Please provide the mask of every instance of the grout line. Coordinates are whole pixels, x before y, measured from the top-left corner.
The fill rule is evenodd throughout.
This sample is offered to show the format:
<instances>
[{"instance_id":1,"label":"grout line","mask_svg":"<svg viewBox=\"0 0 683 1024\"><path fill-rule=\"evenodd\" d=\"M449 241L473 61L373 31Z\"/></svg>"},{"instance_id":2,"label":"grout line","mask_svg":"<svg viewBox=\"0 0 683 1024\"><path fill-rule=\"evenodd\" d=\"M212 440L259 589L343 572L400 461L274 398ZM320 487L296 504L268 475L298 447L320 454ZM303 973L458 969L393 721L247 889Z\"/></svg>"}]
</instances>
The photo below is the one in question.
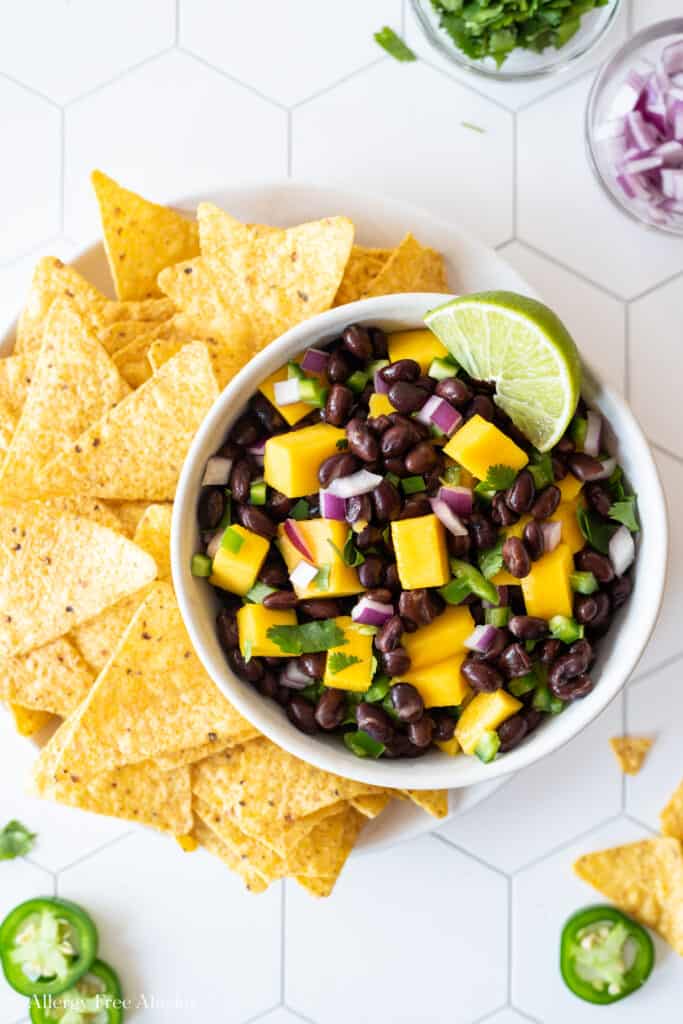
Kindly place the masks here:
<instances>
[{"instance_id":1,"label":"grout line","mask_svg":"<svg viewBox=\"0 0 683 1024\"><path fill-rule=\"evenodd\" d=\"M517 113L521 113L526 111L562 91L566 91L569 87L573 86L582 81L590 76L595 76L599 65L595 65L569 81L559 82L558 85L551 89L535 96L530 100L516 107Z\"/></svg>"},{"instance_id":2,"label":"grout line","mask_svg":"<svg viewBox=\"0 0 683 1024\"><path fill-rule=\"evenodd\" d=\"M78 104L84 100L88 99L121 80L125 77L136 72L147 65L170 53L174 50L173 44L160 50L148 56L136 63L119 72L88 90L71 99L64 104L65 109L73 105Z\"/></svg>"},{"instance_id":3,"label":"grout line","mask_svg":"<svg viewBox=\"0 0 683 1024\"><path fill-rule=\"evenodd\" d=\"M286 155L287 161L287 177L292 178L293 162L293 111L291 110L287 110L287 136L286 145L287 151Z\"/></svg>"},{"instance_id":4,"label":"grout line","mask_svg":"<svg viewBox=\"0 0 683 1024\"><path fill-rule=\"evenodd\" d=\"M513 111L512 114L512 229L513 239L517 236L518 216L518 181L519 177L518 168L518 157L519 153L518 140L518 122L517 113Z\"/></svg>"},{"instance_id":5,"label":"grout line","mask_svg":"<svg viewBox=\"0 0 683 1024\"><path fill-rule=\"evenodd\" d=\"M264 102L281 110L288 110L287 105L282 103L263 93L250 84L236 77L230 73L210 62L195 52L179 44L177 47L177 52L197 62L218 75L250 92Z\"/></svg>"},{"instance_id":6,"label":"grout line","mask_svg":"<svg viewBox=\"0 0 683 1024\"><path fill-rule=\"evenodd\" d=\"M623 816L626 820L648 832L651 836L656 837L660 835L659 831L653 828L641 819L637 817L629 812L624 812Z\"/></svg>"},{"instance_id":7,"label":"grout line","mask_svg":"<svg viewBox=\"0 0 683 1024\"><path fill-rule=\"evenodd\" d=\"M508 1004L507 1002L498 1006L492 1010L488 1011L482 1016L475 1019L471 1024L485 1024L507 1008Z\"/></svg>"},{"instance_id":8,"label":"grout line","mask_svg":"<svg viewBox=\"0 0 683 1024\"><path fill-rule=\"evenodd\" d=\"M503 241L497 244L493 247L496 252L499 252L505 248L512 244L517 240L514 234Z\"/></svg>"},{"instance_id":9,"label":"grout line","mask_svg":"<svg viewBox=\"0 0 683 1024\"><path fill-rule=\"evenodd\" d=\"M23 90L44 102L50 106L57 109L61 109L61 105L46 94L25 83L4 71L0 71L0 77L17 87Z\"/></svg>"},{"instance_id":10,"label":"grout line","mask_svg":"<svg viewBox=\"0 0 683 1024\"><path fill-rule=\"evenodd\" d=\"M512 998L513 958L513 897L512 890L513 882L511 877L507 882L507 906L508 912L507 935L507 1000L509 1005Z\"/></svg>"},{"instance_id":11,"label":"grout line","mask_svg":"<svg viewBox=\"0 0 683 1024\"><path fill-rule=\"evenodd\" d=\"M285 1009L291 1014L301 1021L305 1024L315 1024L314 1020L302 1014L298 1011L293 1009L287 1004L283 1004Z\"/></svg>"},{"instance_id":12,"label":"grout line","mask_svg":"<svg viewBox=\"0 0 683 1024\"><path fill-rule=\"evenodd\" d=\"M60 141L61 145L60 154L60 164L58 173L58 177L60 196L60 230L63 234L65 227L66 199L66 175L65 171L66 165L66 117L65 110L62 108L60 112Z\"/></svg>"},{"instance_id":13,"label":"grout line","mask_svg":"<svg viewBox=\"0 0 683 1024\"><path fill-rule=\"evenodd\" d=\"M510 1003L510 1006L513 1011L531 1024L543 1024L539 1019L532 1016L525 1011L523 1011L513 1003Z\"/></svg>"},{"instance_id":14,"label":"grout line","mask_svg":"<svg viewBox=\"0 0 683 1024\"><path fill-rule=\"evenodd\" d=\"M525 239L524 237L518 235L516 240L530 251L587 284L596 290L608 296L621 304L629 300L626 299L602 284L598 283L590 278L586 275L558 259L551 254Z\"/></svg>"},{"instance_id":15,"label":"grout line","mask_svg":"<svg viewBox=\"0 0 683 1024\"><path fill-rule=\"evenodd\" d=\"M286 880L283 879L281 883L281 905L280 909L281 913L280 926L280 998L282 1003L285 1004L286 994Z\"/></svg>"},{"instance_id":16,"label":"grout line","mask_svg":"<svg viewBox=\"0 0 683 1024\"><path fill-rule=\"evenodd\" d=\"M176 0L175 9L174 43L177 48L180 43L180 28L181 6L181 0Z\"/></svg>"},{"instance_id":17,"label":"grout line","mask_svg":"<svg viewBox=\"0 0 683 1024\"><path fill-rule=\"evenodd\" d=\"M623 816L621 812L611 815L595 824L588 829L572 837L565 840L556 846L527 862L515 870L513 878L526 872L558 854L584 839L600 829L619 820Z\"/></svg>"},{"instance_id":18,"label":"grout line","mask_svg":"<svg viewBox=\"0 0 683 1024\"><path fill-rule=\"evenodd\" d=\"M281 1007L282 1003L276 1003L252 1016L243 1021L242 1024L255 1024L255 1022L260 1020L267 1016Z\"/></svg>"},{"instance_id":19,"label":"grout line","mask_svg":"<svg viewBox=\"0 0 683 1024\"><path fill-rule=\"evenodd\" d=\"M303 99L291 105L290 110L295 110L310 103L349 81L355 77L364 73L383 63L392 59L387 56L379 56L368 63L350 72L324 87L310 94Z\"/></svg>"},{"instance_id":20,"label":"grout line","mask_svg":"<svg viewBox=\"0 0 683 1024\"><path fill-rule=\"evenodd\" d=\"M420 57L420 62L451 82L457 84L467 92L475 94L493 106L509 115L513 113L513 110L501 102L477 88L475 88L471 81L466 82L452 74L447 70L424 57Z\"/></svg>"},{"instance_id":21,"label":"grout line","mask_svg":"<svg viewBox=\"0 0 683 1024\"><path fill-rule=\"evenodd\" d=\"M679 463L683 464L683 457L679 454L648 437L648 441L651 447Z\"/></svg>"},{"instance_id":22,"label":"grout line","mask_svg":"<svg viewBox=\"0 0 683 1024\"><path fill-rule=\"evenodd\" d=\"M650 286L646 289L629 298L627 301L631 304L638 302L650 296L657 291L664 288L680 279L683 285L683 270L677 270L669 276Z\"/></svg>"},{"instance_id":23,"label":"grout line","mask_svg":"<svg viewBox=\"0 0 683 1024\"><path fill-rule=\"evenodd\" d=\"M131 829L121 835L117 836L80 857L69 863L60 867L56 873L60 875L68 871L116 844L125 840L136 834L135 830Z\"/></svg>"},{"instance_id":24,"label":"grout line","mask_svg":"<svg viewBox=\"0 0 683 1024\"><path fill-rule=\"evenodd\" d=\"M629 685L639 685L658 673L675 664L683 658L683 651L673 655L652 667L641 674L632 676L629 681Z\"/></svg>"},{"instance_id":25,"label":"grout line","mask_svg":"<svg viewBox=\"0 0 683 1024\"><path fill-rule=\"evenodd\" d=\"M501 869L477 855L463 848L438 832L429 832L429 837L455 850L464 856L474 861L483 867L495 873L507 881L511 876Z\"/></svg>"},{"instance_id":26,"label":"grout line","mask_svg":"<svg viewBox=\"0 0 683 1024\"><path fill-rule=\"evenodd\" d=\"M630 307L628 303L625 303L623 308L624 326L624 396L629 403L631 399L631 324Z\"/></svg>"}]
</instances>

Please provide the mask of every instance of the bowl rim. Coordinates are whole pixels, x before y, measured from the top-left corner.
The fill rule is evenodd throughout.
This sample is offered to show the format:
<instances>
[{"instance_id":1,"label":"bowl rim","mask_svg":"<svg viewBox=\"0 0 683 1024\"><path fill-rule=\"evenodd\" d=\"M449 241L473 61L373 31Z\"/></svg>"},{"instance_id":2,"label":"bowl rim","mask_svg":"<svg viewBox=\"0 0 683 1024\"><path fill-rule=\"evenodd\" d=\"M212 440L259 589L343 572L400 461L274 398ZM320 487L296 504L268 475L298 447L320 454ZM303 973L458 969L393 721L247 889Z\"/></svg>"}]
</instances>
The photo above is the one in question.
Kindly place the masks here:
<instances>
[{"instance_id":1,"label":"bowl rim","mask_svg":"<svg viewBox=\"0 0 683 1024\"><path fill-rule=\"evenodd\" d=\"M595 111L599 96L602 87L625 57L637 54L641 47L661 37L678 34L683 36L683 16L667 19L645 26L631 36L607 58L596 73L587 98L584 116L584 142L589 166L603 193L614 207L639 226L654 233L661 233L677 239L683 237L683 227L677 228L649 221L640 216L629 206L619 198L619 194L611 188L601 169L596 150L594 135Z\"/></svg>"},{"instance_id":2,"label":"bowl rim","mask_svg":"<svg viewBox=\"0 0 683 1024\"><path fill-rule=\"evenodd\" d=\"M570 55L562 55L562 48L555 51L557 58L549 61L532 70L511 72L487 67L462 55L455 45L447 43L442 35L434 26L423 8L423 4L431 0L410 0L413 11L427 41L453 64L462 69L493 81L520 82L538 80L568 71L574 64L597 46L607 35L614 24L622 5L622 0L615 0L604 22L597 33L581 47Z\"/></svg>"},{"instance_id":3,"label":"bowl rim","mask_svg":"<svg viewBox=\"0 0 683 1024\"><path fill-rule=\"evenodd\" d=\"M619 414L619 434L628 429L629 443L637 448L633 458L652 498L647 525L648 533L655 541L655 553L650 552L646 585L650 590L645 615L639 620L635 639L627 636L620 645L619 658L612 654L601 672L601 678L592 693L529 737L526 742L487 766L472 758L452 758L436 752L418 760L374 761L356 758L339 743L327 746L324 740L298 732L281 710L232 674L224 655L214 658L202 640L200 624L203 612L198 613L190 590L198 584L191 574L184 537L185 523L195 515L196 498L206 460L216 447L213 435L223 436L261 380L322 336L331 337L349 322L401 321L405 330L419 323L426 310L448 300L449 296L420 293L412 293L367 299L326 311L290 329L251 359L220 394L196 434L181 471L174 504L171 539L171 561L173 581L181 613L197 655L211 678L239 711L266 736L293 755L324 770L365 783L400 789L461 788L516 772L562 747L600 715L624 687L654 630L664 592L668 544L666 504L657 468L642 430L625 400L602 381L583 360L585 392L602 395ZM248 398L236 398L243 391Z\"/></svg>"}]
</instances>

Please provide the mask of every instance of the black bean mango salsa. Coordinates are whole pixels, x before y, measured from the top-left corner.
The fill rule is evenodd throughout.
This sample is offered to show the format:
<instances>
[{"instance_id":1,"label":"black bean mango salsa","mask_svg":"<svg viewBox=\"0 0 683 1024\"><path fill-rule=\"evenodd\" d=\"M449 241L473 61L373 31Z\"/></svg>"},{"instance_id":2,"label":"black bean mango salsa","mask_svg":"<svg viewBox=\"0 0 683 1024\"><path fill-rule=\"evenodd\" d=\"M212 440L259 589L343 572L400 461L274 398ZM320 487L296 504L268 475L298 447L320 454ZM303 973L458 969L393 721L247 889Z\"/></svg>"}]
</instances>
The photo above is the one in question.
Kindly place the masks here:
<instances>
[{"instance_id":1,"label":"black bean mango salsa","mask_svg":"<svg viewBox=\"0 0 683 1024\"><path fill-rule=\"evenodd\" d=\"M494 387L468 378L431 330L393 332L352 324L333 342L308 350L264 381L207 465L197 508L202 547L193 557L192 573L207 578L223 598L216 629L234 674L283 707L294 726L307 733L333 732L359 757L417 757L435 746L450 756L462 751L488 762L519 744L547 715L556 715L591 691L596 644L631 591L632 532L639 530L634 500L614 459L603 453L599 441L606 433L600 415L580 401L569 429L552 451L540 454L495 404Z\"/></svg>"}]
</instances>

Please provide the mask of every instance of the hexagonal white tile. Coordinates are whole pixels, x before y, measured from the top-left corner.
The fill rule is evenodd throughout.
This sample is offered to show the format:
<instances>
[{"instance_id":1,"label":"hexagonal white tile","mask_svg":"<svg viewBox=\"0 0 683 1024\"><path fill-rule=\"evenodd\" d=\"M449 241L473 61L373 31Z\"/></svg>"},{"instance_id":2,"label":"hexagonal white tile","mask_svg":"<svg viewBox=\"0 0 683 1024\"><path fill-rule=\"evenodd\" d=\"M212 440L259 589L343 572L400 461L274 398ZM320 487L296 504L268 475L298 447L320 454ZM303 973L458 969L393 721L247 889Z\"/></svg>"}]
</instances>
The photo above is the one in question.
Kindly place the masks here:
<instances>
[{"instance_id":1,"label":"hexagonal white tile","mask_svg":"<svg viewBox=\"0 0 683 1024\"><path fill-rule=\"evenodd\" d=\"M359 68L383 56L372 34L384 23L399 25L401 0L376 0L372 5L363 0L350 0L344 6L344 16L331 21L329 8L324 4L313 4L308 0L290 0L285 4L272 0L254 4L216 4L214 0L183 0L180 9L180 42L182 46L281 103L291 105L351 74ZM258 39L258 60L254 60L254 50L244 42L249 38Z\"/></svg>"},{"instance_id":2,"label":"hexagonal white tile","mask_svg":"<svg viewBox=\"0 0 683 1024\"><path fill-rule=\"evenodd\" d=\"M87 906L99 925L102 957L117 967L134 1012L126 1019L139 1021L154 1004L165 1022L218 1019L236 1024L278 1003L280 992L280 890L277 885L257 898L247 892L238 878L219 861L202 850L186 855L170 838L142 832L113 845L59 875L59 894Z\"/></svg>"},{"instance_id":3,"label":"hexagonal white tile","mask_svg":"<svg viewBox=\"0 0 683 1024\"><path fill-rule=\"evenodd\" d=\"M365 1020L385 1020L389 1011L392 1024L442 1023L445 1009L443 985L429 983L431 979L448 978L457 995L447 1000L448 1020L454 1024L466 1024L506 1002L507 893L505 879L434 838L428 837L398 846L385 853L350 861L332 897L318 904L292 883L286 886L286 1003L321 1024L344 1024L358 1017L360 999ZM423 941L438 932L438 941ZM366 978L361 991L356 985Z\"/></svg>"},{"instance_id":4,"label":"hexagonal white tile","mask_svg":"<svg viewBox=\"0 0 683 1024\"><path fill-rule=\"evenodd\" d=\"M137 0L117 0L115 14L104 19L101 9L87 0L45 4L40 0L22 0L5 20L0 40L0 66L4 72L49 96L58 103L65 103L155 53L173 44L175 28L174 0L145 0L144 17L140 17L140 6Z\"/></svg>"},{"instance_id":5,"label":"hexagonal white tile","mask_svg":"<svg viewBox=\"0 0 683 1024\"><path fill-rule=\"evenodd\" d=\"M490 244L500 243L512 235L512 203L511 116L485 99L422 64L402 64L387 60L293 110L293 174L305 180L323 180L374 191L379 195L387 194L420 204L437 215L457 221ZM481 127L482 133L463 126L464 121Z\"/></svg>"},{"instance_id":6,"label":"hexagonal white tile","mask_svg":"<svg viewBox=\"0 0 683 1024\"><path fill-rule=\"evenodd\" d=\"M55 106L8 80L0 77L0 122L3 127L3 149L2 192L0 196L0 221L3 227L0 242L0 265L24 255L43 240L59 232L61 216L61 113Z\"/></svg>"},{"instance_id":7,"label":"hexagonal white tile","mask_svg":"<svg viewBox=\"0 0 683 1024\"><path fill-rule=\"evenodd\" d=\"M557 75L552 75L534 80L500 81L475 74L460 68L428 42L409 1L406 5L406 25L405 36L412 49L423 59L469 87L494 100L510 110L516 110L570 82L586 71L597 66L610 55L625 38L627 29L627 4L624 4L608 34L597 48Z\"/></svg>"},{"instance_id":8,"label":"hexagonal white tile","mask_svg":"<svg viewBox=\"0 0 683 1024\"><path fill-rule=\"evenodd\" d=\"M633 297L683 269L683 251L679 240L645 229L632 222L610 203L593 177L585 153L582 115L590 84L590 75L578 80L518 113L518 236L608 289L625 298Z\"/></svg>"},{"instance_id":9,"label":"hexagonal white tile","mask_svg":"<svg viewBox=\"0 0 683 1024\"><path fill-rule=\"evenodd\" d=\"M634 673L634 678L638 679L667 660L683 652L683 638L680 625L680 610L683 605L683 537L680 530L669 528L669 541L668 573L662 608L654 633ZM656 449L653 454L661 476L669 508L673 510L683 507L683 464Z\"/></svg>"},{"instance_id":10,"label":"hexagonal white tile","mask_svg":"<svg viewBox=\"0 0 683 1024\"><path fill-rule=\"evenodd\" d=\"M599 718L561 750L519 773L488 800L468 814L443 827L440 832L461 848L506 871L514 871L551 850L566 840L587 830L619 812L621 804L621 777L608 744L609 737L622 733L622 698L617 698ZM586 799L586 790L590 786L590 799Z\"/></svg>"},{"instance_id":11,"label":"hexagonal white tile","mask_svg":"<svg viewBox=\"0 0 683 1024\"><path fill-rule=\"evenodd\" d=\"M626 810L656 832L660 829L659 815L683 777L680 752L683 747L683 688L681 684L682 665L680 661L669 665L640 683L630 686L627 693L627 723L629 732L654 736L655 740L644 767L637 776L626 776Z\"/></svg>"},{"instance_id":12,"label":"hexagonal white tile","mask_svg":"<svg viewBox=\"0 0 683 1024\"><path fill-rule=\"evenodd\" d=\"M101 167L124 184L152 198L167 199L251 177L277 178L286 174L286 113L188 56L172 52L153 61L68 108L66 115L67 158L66 163L66 234L82 242L99 233L98 214L88 181L92 168Z\"/></svg>"},{"instance_id":13,"label":"hexagonal white tile","mask_svg":"<svg viewBox=\"0 0 683 1024\"><path fill-rule=\"evenodd\" d=\"M0 270L0 338L18 314L23 305L31 279L34 266L44 255L56 256L67 262L73 257L76 251L74 244L63 238L53 238L37 247L28 254Z\"/></svg>"},{"instance_id":14,"label":"hexagonal white tile","mask_svg":"<svg viewBox=\"0 0 683 1024\"><path fill-rule=\"evenodd\" d=\"M501 249L501 254L534 286L545 300L566 323L584 357L595 367L606 382L619 391L624 391L625 343L625 308L622 303L521 243L515 242Z\"/></svg>"},{"instance_id":15,"label":"hexagonal white tile","mask_svg":"<svg viewBox=\"0 0 683 1024\"><path fill-rule=\"evenodd\" d=\"M54 880L50 874L22 859L2 864L0 875L0 922L18 904L28 899L53 894ZM7 1023L18 1021L27 1010L28 1000L12 990L5 982L3 978L0 982L0 1018Z\"/></svg>"},{"instance_id":16,"label":"hexagonal white tile","mask_svg":"<svg viewBox=\"0 0 683 1024\"><path fill-rule=\"evenodd\" d=\"M258 1018L259 1024L301 1024L303 1018L284 1007L279 1007L266 1014Z\"/></svg>"},{"instance_id":17,"label":"hexagonal white tile","mask_svg":"<svg viewBox=\"0 0 683 1024\"><path fill-rule=\"evenodd\" d=\"M633 8L633 15L634 27L638 29L657 21L680 16L681 10L679 0L630 0Z\"/></svg>"},{"instance_id":18,"label":"hexagonal white tile","mask_svg":"<svg viewBox=\"0 0 683 1024\"><path fill-rule=\"evenodd\" d=\"M491 1016L486 1018L482 1024L528 1024L530 1018L519 1013L515 1010L507 1008Z\"/></svg>"},{"instance_id":19,"label":"hexagonal white tile","mask_svg":"<svg viewBox=\"0 0 683 1024\"><path fill-rule=\"evenodd\" d=\"M603 902L599 894L572 873L572 863L584 853L645 838L645 833L630 822L621 819L602 828L520 874L513 881L513 918L512 1003L536 1017L551 1024L599 1024L612 1012L621 1024L641 1024L650 1019L672 1022L679 1019L681 969L680 960L663 941L654 936L657 952L657 964L650 982L611 1011L583 1002L571 994L562 981L557 962L561 930L567 918L583 906Z\"/></svg>"},{"instance_id":20,"label":"hexagonal white tile","mask_svg":"<svg viewBox=\"0 0 683 1024\"><path fill-rule=\"evenodd\" d=\"M681 402L677 374L672 372L672 350L679 351L683 341L683 326L680 313L683 303L683 275L630 305L629 315L630 321L631 402L649 437L675 453L683 455L683 438L681 434L679 417L671 414Z\"/></svg>"}]
</instances>

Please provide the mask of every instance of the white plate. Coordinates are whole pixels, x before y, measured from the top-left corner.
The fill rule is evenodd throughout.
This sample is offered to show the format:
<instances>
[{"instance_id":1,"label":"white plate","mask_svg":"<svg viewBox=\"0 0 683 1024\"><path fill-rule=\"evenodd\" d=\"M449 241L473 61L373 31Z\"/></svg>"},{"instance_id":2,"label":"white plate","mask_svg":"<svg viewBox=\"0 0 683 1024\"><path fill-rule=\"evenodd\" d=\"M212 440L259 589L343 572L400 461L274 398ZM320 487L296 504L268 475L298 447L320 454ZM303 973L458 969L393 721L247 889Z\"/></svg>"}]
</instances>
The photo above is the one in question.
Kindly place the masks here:
<instances>
[{"instance_id":1,"label":"white plate","mask_svg":"<svg viewBox=\"0 0 683 1024\"><path fill-rule=\"evenodd\" d=\"M498 254L453 225L441 222L410 205L376 196L290 182L228 188L173 202L178 208L192 211L200 200L210 200L242 220L285 226L336 214L348 215L357 226L356 242L379 247L394 247L409 230L422 242L440 251L446 259L449 282L453 290L459 292L506 289L534 295L532 287ZM364 830L356 852L370 852L429 831L435 827L435 820L410 803L397 801ZM114 295L103 245L98 243L86 249L73 260L73 264L93 283L107 294ZM448 820L469 810L498 790L509 777L450 791ZM12 323L0 339L0 354L8 354L13 346L14 328Z\"/></svg>"}]
</instances>

